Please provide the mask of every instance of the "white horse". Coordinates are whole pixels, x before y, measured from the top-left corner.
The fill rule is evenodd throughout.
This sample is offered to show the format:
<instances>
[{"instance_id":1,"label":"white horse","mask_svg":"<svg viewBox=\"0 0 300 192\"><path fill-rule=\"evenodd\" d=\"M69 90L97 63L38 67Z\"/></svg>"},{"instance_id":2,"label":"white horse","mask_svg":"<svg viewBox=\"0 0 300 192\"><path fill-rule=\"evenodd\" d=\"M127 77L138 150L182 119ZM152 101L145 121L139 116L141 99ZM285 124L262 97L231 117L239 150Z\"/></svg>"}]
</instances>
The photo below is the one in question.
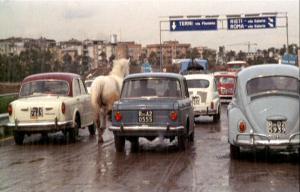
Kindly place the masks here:
<instances>
[{"instance_id":1,"label":"white horse","mask_svg":"<svg viewBox=\"0 0 300 192\"><path fill-rule=\"evenodd\" d=\"M93 82L91 86L91 102L94 109L96 122L98 131L98 143L103 143L103 138L102 136L106 128L106 121L107 113L111 111L114 102L120 99L120 95L121 89L124 77L129 74L129 59L121 59L117 60L114 60L112 71L106 76L98 76Z\"/></svg>"}]
</instances>

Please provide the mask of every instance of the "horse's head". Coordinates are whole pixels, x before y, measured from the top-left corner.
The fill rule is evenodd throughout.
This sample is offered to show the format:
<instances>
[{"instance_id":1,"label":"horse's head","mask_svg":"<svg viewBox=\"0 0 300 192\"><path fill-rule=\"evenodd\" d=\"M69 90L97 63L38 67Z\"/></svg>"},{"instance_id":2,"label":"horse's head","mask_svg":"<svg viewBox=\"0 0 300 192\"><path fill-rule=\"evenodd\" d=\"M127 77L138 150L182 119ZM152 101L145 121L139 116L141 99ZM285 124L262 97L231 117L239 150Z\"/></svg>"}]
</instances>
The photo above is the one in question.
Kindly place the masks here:
<instances>
[{"instance_id":1,"label":"horse's head","mask_svg":"<svg viewBox=\"0 0 300 192\"><path fill-rule=\"evenodd\" d=\"M129 74L130 59L117 59L119 60L114 60L112 72L111 70L111 74L117 75L123 78Z\"/></svg>"}]
</instances>

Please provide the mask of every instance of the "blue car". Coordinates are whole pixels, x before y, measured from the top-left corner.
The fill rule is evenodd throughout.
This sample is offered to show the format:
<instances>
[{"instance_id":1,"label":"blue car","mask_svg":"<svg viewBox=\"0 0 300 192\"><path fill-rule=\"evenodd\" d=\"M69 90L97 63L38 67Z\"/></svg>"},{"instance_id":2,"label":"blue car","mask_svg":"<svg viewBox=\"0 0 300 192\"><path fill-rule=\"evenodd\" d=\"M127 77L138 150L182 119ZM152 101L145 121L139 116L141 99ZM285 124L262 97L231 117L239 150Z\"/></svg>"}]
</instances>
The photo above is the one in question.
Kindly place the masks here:
<instances>
[{"instance_id":1,"label":"blue car","mask_svg":"<svg viewBox=\"0 0 300 192\"><path fill-rule=\"evenodd\" d=\"M114 103L112 114L112 124L109 128L114 134L116 151L120 152L124 150L125 140L129 140L133 146L138 147L139 143L139 137L143 137L151 141L158 137L169 138L171 141L177 138L179 147L184 150L187 146L189 141L193 141L194 135L194 119L193 109L189 95L186 79L182 75L170 73L141 73L127 76L124 80L120 100Z\"/></svg>"}]
</instances>

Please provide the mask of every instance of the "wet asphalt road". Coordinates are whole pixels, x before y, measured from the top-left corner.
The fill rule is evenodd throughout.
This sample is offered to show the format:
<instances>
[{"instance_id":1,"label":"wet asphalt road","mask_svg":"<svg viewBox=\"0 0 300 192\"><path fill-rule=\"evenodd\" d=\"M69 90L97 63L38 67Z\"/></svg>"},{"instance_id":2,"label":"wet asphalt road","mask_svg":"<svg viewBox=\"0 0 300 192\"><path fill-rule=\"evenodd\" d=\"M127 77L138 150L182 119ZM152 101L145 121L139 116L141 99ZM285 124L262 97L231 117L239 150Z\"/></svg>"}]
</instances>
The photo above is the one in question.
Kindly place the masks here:
<instances>
[{"instance_id":1,"label":"wet asphalt road","mask_svg":"<svg viewBox=\"0 0 300 192\"><path fill-rule=\"evenodd\" d=\"M124 153L115 153L112 133L107 130L105 134L105 143L98 146L96 137L89 137L87 129L81 130L79 142L73 143L65 143L62 134L51 134L48 139L43 139L38 135L26 138L23 146L17 146L11 140L0 143L0 191L9 191L13 192L22 191L86 191L121 192L125 191L132 192L165 192L169 191L178 192L188 191L192 192L247 191L259 192L272 191L299 192L299 158L297 154L290 154L272 153L267 155L263 152L244 152L239 160L231 160L229 154L229 146L227 142L227 127L226 106L222 110L221 122L217 124L212 123L212 118L200 118L195 130L195 142L184 152L178 150L176 140L171 143L167 140L155 140L151 142L140 138L140 151L131 151L130 142L126 143L126 149Z\"/></svg>"}]
</instances>

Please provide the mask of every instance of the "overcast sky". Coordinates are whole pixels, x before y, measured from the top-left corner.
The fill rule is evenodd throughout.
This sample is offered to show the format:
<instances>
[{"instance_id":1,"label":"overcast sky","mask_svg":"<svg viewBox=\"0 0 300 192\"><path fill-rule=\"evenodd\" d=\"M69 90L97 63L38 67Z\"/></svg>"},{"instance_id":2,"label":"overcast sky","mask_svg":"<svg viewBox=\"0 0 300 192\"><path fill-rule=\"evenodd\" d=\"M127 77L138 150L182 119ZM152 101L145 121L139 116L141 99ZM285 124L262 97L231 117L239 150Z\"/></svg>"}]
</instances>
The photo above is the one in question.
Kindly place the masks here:
<instances>
[{"instance_id":1,"label":"overcast sky","mask_svg":"<svg viewBox=\"0 0 300 192\"><path fill-rule=\"evenodd\" d=\"M75 38L81 40L88 39L109 40L110 34L118 34L118 40L125 41L134 41L143 45L154 43L159 43L159 21L163 20L162 16L179 15L212 15L217 14L224 17L228 14L272 12L287 12L289 23L289 42L299 44L299 0L241 0L237 1L221 0L154 0L117 0L83 1L52 1L48 0L40 1L20 1L0 0L0 39L7 38L12 36L38 38L42 36L60 41ZM257 46L252 46L252 50L266 48L273 46L280 47L286 43L286 32L285 28L276 28L278 29L229 31L223 30L202 32L162 32L162 40L177 40L183 43L190 43L194 46L205 46L216 49L218 46L225 45L227 49L242 49L246 50L247 46L229 46L230 44L250 42L257 43Z\"/></svg>"}]
</instances>

